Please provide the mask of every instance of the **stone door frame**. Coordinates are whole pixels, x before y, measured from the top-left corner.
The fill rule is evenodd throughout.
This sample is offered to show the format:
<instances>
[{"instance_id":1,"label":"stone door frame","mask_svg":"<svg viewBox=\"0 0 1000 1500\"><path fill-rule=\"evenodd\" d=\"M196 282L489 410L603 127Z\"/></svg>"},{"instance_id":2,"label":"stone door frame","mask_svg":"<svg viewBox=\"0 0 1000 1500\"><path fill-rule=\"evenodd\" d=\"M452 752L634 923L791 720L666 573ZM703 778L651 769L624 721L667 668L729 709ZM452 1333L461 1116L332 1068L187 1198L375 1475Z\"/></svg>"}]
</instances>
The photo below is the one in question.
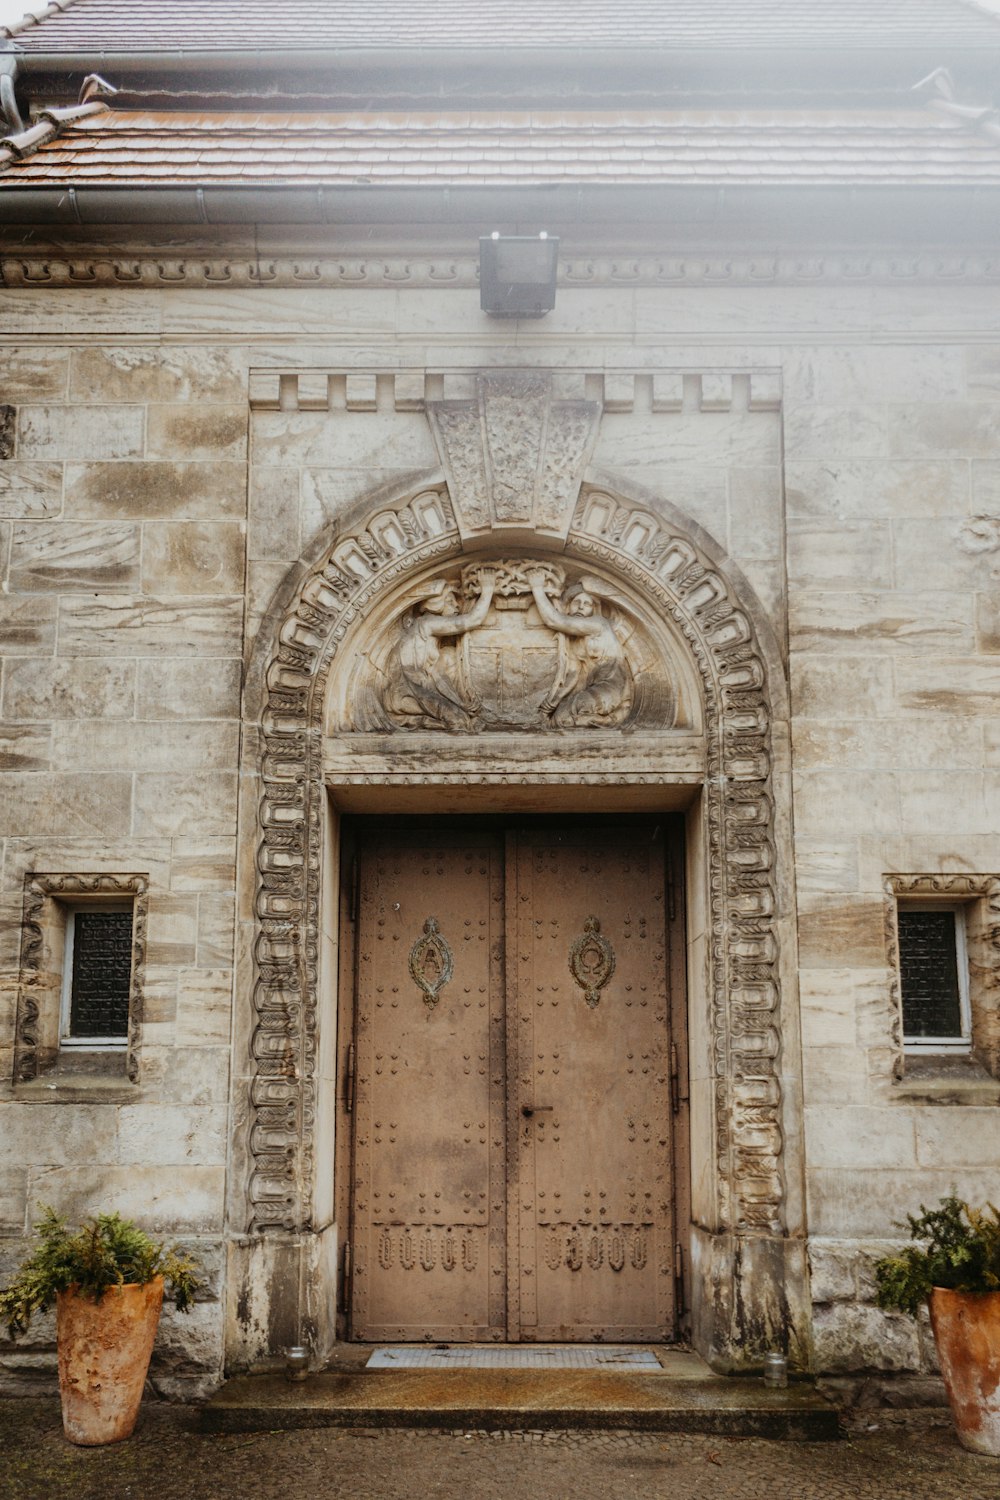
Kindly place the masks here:
<instances>
[{"instance_id":1,"label":"stone door frame","mask_svg":"<svg viewBox=\"0 0 1000 1500\"><path fill-rule=\"evenodd\" d=\"M808 1364L808 1293L805 1270L800 1075L790 838L788 721L783 667L766 618L749 587L700 528L663 501L615 477L584 470L562 530L492 524L489 514L470 527L454 494L462 479L444 471L405 493L372 498L355 525L323 543L290 577L261 629L247 682L241 842L244 973L252 988L233 1073L238 1118L246 1123L234 1148L229 1201L233 1318L227 1342L233 1364L260 1354L295 1323L295 1338L330 1325L329 1302L337 1258L333 1200L317 1167L317 1124L331 1121L335 1087L321 1016L322 932L330 927L331 883L323 871L336 863L336 816L330 817L324 768L324 712L329 688L344 660L337 654L423 572L517 542L603 569L685 642L703 694L704 758L698 809L690 828L692 903L704 902L703 942L690 958L694 1037L703 1035L704 1067L692 1071L692 1112L696 1160L691 1299L694 1344L719 1368L744 1367L777 1342ZM667 765L628 774L560 774L560 783L619 789L629 781L651 805L669 806L676 775ZM437 773L380 777L387 812L401 788L460 782L444 763ZM496 788L532 777L500 765L475 780Z\"/></svg>"}]
</instances>

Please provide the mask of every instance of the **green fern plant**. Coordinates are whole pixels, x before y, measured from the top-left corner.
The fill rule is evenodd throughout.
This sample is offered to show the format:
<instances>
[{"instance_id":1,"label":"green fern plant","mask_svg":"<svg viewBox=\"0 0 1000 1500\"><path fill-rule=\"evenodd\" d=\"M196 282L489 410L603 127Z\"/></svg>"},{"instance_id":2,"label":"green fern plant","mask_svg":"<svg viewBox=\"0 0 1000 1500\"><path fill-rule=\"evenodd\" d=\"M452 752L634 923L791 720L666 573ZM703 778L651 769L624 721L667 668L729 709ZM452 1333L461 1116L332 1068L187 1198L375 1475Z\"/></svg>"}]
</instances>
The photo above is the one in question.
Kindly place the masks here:
<instances>
[{"instance_id":1,"label":"green fern plant","mask_svg":"<svg viewBox=\"0 0 1000 1500\"><path fill-rule=\"evenodd\" d=\"M885 1257L876 1264L877 1302L881 1307L915 1314L935 1286L964 1292L982 1293L1000 1290L1000 1212L991 1204L976 1210L953 1194L944 1197L937 1208L927 1209L922 1204L919 1216L907 1215L911 1238L918 1243L906 1246L901 1252Z\"/></svg>"},{"instance_id":2,"label":"green fern plant","mask_svg":"<svg viewBox=\"0 0 1000 1500\"><path fill-rule=\"evenodd\" d=\"M42 1206L41 1217L34 1227L38 1242L7 1285L0 1289L0 1322L5 1323L11 1337L26 1331L35 1312L51 1307L57 1293L72 1288L97 1303L111 1287L134 1283L143 1284L163 1275L177 1311L187 1312L200 1286L197 1263L183 1252L152 1239L130 1221L116 1213L95 1215L74 1231L50 1206Z\"/></svg>"}]
</instances>

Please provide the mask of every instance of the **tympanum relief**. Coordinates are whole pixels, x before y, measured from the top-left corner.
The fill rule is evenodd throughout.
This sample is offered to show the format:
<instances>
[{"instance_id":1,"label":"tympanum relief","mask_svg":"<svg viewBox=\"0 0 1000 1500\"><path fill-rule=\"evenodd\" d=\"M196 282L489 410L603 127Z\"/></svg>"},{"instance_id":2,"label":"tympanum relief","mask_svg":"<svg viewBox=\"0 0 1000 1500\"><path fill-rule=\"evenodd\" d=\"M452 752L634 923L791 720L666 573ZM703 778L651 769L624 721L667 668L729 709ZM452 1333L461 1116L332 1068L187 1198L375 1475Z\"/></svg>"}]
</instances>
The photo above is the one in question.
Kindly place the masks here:
<instances>
[{"instance_id":1,"label":"tympanum relief","mask_svg":"<svg viewBox=\"0 0 1000 1500\"><path fill-rule=\"evenodd\" d=\"M412 591L377 643L352 697L355 720L349 727L360 730L441 730L453 732L613 729L633 725L649 728L673 727L676 719L676 693L669 667L623 596L608 582L546 560L525 558L474 562L427 580Z\"/></svg>"}]
</instances>

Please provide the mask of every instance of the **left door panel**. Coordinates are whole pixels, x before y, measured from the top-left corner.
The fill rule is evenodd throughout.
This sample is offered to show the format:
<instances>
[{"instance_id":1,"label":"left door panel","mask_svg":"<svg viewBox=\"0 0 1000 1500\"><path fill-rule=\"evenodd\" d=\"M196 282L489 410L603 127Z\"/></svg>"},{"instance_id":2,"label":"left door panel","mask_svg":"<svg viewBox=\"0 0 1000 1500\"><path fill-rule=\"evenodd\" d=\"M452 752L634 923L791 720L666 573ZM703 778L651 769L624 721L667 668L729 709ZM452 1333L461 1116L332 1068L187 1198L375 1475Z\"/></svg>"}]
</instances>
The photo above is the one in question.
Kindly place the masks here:
<instances>
[{"instance_id":1,"label":"left door panel","mask_svg":"<svg viewBox=\"0 0 1000 1500\"><path fill-rule=\"evenodd\" d=\"M352 1220L351 1335L363 1341L503 1338L506 1325L505 1227L506 1211L504 1013L503 986L504 886L502 835L489 829L433 833L387 831L367 839L359 857L356 948L356 1033Z\"/></svg>"}]
</instances>

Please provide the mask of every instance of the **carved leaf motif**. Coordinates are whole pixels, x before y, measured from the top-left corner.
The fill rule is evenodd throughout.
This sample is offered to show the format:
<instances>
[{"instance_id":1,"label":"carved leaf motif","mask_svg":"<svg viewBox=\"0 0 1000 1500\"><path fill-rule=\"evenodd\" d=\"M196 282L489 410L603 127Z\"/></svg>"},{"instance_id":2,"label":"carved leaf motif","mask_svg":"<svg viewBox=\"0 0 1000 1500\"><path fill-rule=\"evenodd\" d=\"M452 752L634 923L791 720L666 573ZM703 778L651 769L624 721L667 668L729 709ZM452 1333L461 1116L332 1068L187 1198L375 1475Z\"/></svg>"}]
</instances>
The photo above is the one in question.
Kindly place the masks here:
<instances>
[{"instance_id":1,"label":"carved leaf motif","mask_svg":"<svg viewBox=\"0 0 1000 1500\"><path fill-rule=\"evenodd\" d=\"M464 1270L471 1272L476 1269L478 1262L478 1248L474 1235L468 1234L462 1240L462 1262Z\"/></svg>"},{"instance_id":2,"label":"carved leaf motif","mask_svg":"<svg viewBox=\"0 0 1000 1500\"><path fill-rule=\"evenodd\" d=\"M568 1237L566 1263L570 1270L577 1271L581 1269L583 1264L582 1241L580 1234L575 1232Z\"/></svg>"},{"instance_id":3,"label":"carved leaf motif","mask_svg":"<svg viewBox=\"0 0 1000 1500\"><path fill-rule=\"evenodd\" d=\"M384 1230L379 1238L378 1253L379 1263L382 1269L387 1270L391 1268L393 1255L393 1246L392 1237L388 1230Z\"/></svg>"},{"instance_id":4,"label":"carved leaf motif","mask_svg":"<svg viewBox=\"0 0 1000 1500\"><path fill-rule=\"evenodd\" d=\"M573 943L569 957L569 968L573 978L579 987L583 989L587 1005L593 1009L599 1002L601 990L607 985L615 970L616 960L613 948L608 939L601 934L599 918L592 915L587 918L584 925L584 934Z\"/></svg>"},{"instance_id":5,"label":"carved leaf motif","mask_svg":"<svg viewBox=\"0 0 1000 1500\"><path fill-rule=\"evenodd\" d=\"M626 1246L624 1234L617 1232L611 1235L608 1252L608 1262L611 1269L617 1272L623 1269L626 1256Z\"/></svg>"},{"instance_id":6,"label":"carved leaf motif","mask_svg":"<svg viewBox=\"0 0 1000 1500\"><path fill-rule=\"evenodd\" d=\"M423 934L412 947L409 959L410 974L423 994L424 1002L432 1009L436 1005L441 991L453 976L454 968L453 955L448 944L441 934L436 918L428 917L424 923Z\"/></svg>"}]
</instances>

